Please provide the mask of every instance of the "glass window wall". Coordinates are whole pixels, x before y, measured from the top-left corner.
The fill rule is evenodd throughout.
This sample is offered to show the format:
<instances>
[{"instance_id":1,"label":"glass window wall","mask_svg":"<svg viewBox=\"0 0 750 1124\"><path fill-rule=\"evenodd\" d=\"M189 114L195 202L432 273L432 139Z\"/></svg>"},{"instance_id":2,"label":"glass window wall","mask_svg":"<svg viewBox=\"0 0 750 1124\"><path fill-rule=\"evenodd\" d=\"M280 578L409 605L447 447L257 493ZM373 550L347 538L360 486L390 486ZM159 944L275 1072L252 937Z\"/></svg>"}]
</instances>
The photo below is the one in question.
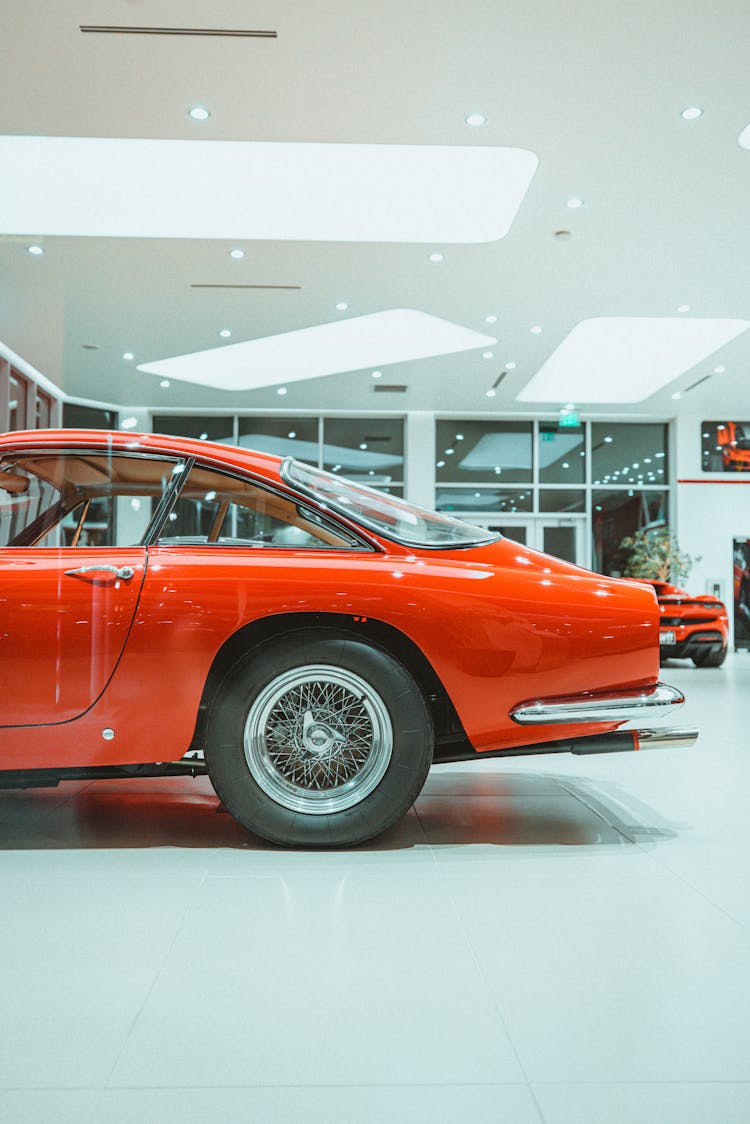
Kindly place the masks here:
<instances>
[{"instance_id":1,"label":"glass window wall","mask_svg":"<svg viewBox=\"0 0 750 1124\"><path fill-rule=\"evenodd\" d=\"M436 478L439 483L507 484L532 482L532 423L500 420L484 421L462 421L446 419L436 422Z\"/></svg>"},{"instance_id":2,"label":"glass window wall","mask_svg":"<svg viewBox=\"0 0 750 1124\"><path fill-rule=\"evenodd\" d=\"M539 482L543 484L583 484L586 478L585 433L584 427L560 427L555 423L538 423L537 450Z\"/></svg>"},{"instance_id":3,"label":"glass window wall","mask_svg":"<svg viewBox=\"0 0 750 1124\"><path fill-rule=\"evenodd\" d=\"M618 485L634 485L638 487L668 484L669 474L667 441L669 428L664 424L644 423L593 423L591 429L593 486Z\"/></svg>"},{"instance_id":4,"label":"glass window wall","mask_svg":"<svg viewBox=\"0 0 750 1124\"><path fill-rule=\"evenodd\" d=\"M621 576L627 561L627 552L623 551L620 544L625 537L633 536L637 531L669 526L669 494L667 490L645 490L628 488L612 490L594 490L592 494L592 569L611 576Z\"/></svg>"},{"instance_id":5,"label":"glass window wall","mask_svg":"<svg viewBox=\"0 0 750 1124\"><path fill-rule=\"evenodd\" d=\"M402 418L324 418L323 423L323 468L372 487L386 488L402 482L404 477L404 427Z\"/></svg>"}]
</instances>

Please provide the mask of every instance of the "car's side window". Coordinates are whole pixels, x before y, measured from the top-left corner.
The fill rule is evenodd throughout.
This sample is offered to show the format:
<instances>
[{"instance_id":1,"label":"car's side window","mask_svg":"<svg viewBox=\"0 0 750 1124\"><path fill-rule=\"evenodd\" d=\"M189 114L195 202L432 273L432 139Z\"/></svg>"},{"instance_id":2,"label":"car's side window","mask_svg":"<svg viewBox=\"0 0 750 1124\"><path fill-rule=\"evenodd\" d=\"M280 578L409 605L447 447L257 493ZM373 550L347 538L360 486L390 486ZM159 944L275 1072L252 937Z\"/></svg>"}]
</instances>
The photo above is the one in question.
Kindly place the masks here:
<instances>
[{"instance_id":1,"label":"car's side window","mask_svg":"<svg viewBox=\"0 0 750 1124\"><path fill-rule=\"evenodd\" d=\"M153 512L174 472L182 467L175 458L111 454L105 450L90 451L42 452L37 451L7 455L0 462L0 547L113 547L139 544L151 520Z\"/></svg>"},{"instance_id":2,"label":"car's side window","mask_svg":"<svg viewBox=\"0 0 750 1124\"><path fill-rule=\"evenodd\" d=\"M192 469L159 537L162 544L243 546L260 547L266 546L309 549L344 549L361 548L361 542L303 505L260 485L196 465Z\"/></svg>"}]
</instances>

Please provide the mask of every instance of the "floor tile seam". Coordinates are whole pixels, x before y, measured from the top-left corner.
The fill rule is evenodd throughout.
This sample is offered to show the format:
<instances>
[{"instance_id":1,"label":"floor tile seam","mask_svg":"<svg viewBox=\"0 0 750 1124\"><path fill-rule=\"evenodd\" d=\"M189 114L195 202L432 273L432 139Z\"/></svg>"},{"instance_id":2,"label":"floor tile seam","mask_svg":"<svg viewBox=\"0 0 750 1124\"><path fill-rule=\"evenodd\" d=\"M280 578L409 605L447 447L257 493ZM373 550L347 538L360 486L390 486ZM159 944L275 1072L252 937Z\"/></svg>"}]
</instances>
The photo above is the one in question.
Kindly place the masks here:
<instances>
[{"instance_id":1,"label":"floor tile seam","mask_svg":"<svg viewBox=\"0 0 750 1124\"><path fill-rule=\"evenodd\" d=\"M38 1091L72 1091L102 1093L118 1092L161 1091L167 1092L182 1091L224 1090L284 1090L395 1089L464 1089L471 1088L494 1089L529 1089L529 1083L524 1081L475 1081L387 1082L330 1082L315 1084L307 1083L232 1083L210 1084L166 1084L162 1085L146 1084L113 1085L90 1087L72 1087L62 1086L38 1087ZM37 1087L20 1087L9 1091L32 1092L37 1091Z\"/></svg>"},{"instance_id":2,"label":"floor tile seam","mask_svg":"<svg viewBox=\"0 0 750 1124\"><path fill-rule=\"evenodd\" d=\"M151 982L141 1003L123 1036L120 1044L103 1085L104 1089L108 1088L110 1080L118 1065L155 988L164 971L172 951L180 935L185 927L186 920L192 904L199 894L206 880L207 873L204 869L192 893L187 895L181 914L172 939L159 961L155 966Z\"/></svg>"},{"instance_id":3,"label":"floor tile seam","mask_svg":"<svg viewBox=\"0 0 750 1124\"><path fill-rule=\"evenodd\" d=\"M689 879L671 866L664 860L655 855L652 860L661 866L676 879L701 898L715 910L741 929L745 933L750 937L750 925L739 920L723 906L716 902L703 891L692 883ZM737 875L734 877L750 879L750 875ZM719 875L705 875L705 877L722 877Z\"/></svg>"},{"instance_id":4,"label":"floor tile seam","mask_svg":"<svg viewBox=\"0 0 750 1124\"><path fill-rule=\"evenodd\" d=\"M651 1086L660 1087L683 1086L713 1086L738 1085L750 1087L750 1079L718 1079L706 1078L662 1079L636 1078L611 1080L603 1079L560 1081L546 1081L535 1079L530 1083L537 1088L574 1087L582 1086L590 1087L633 1086Z\"/></svg>"},{"instance_id":5,"label":"floor tile seam","mask_svg":"<svg viewBox=\"0 0 750 1124\"><path fill-rule=\"evenodd\" d=\"M415 802L412 808L416 817L418 826L424 842L428 848L431 860L435 869L440 873L440 866L436 852L426 833L423 822Z\"/></svg>"},{"instance_id":6,"label":"floor tile seam","mask_svg":"<svg viewBox=\"0 0 750 1124\"><path fill-rule=\"evenodd\" d=\"M438 864L439 877L445 888L447 899L450 903L451 909L489 999L497 1019L510 1046L524 1080L523 1082L528 1089L540 1118L541 1124L545 1123L539 1104L531 1089L531 1082L517 1045L511 1033L505 1016L499 1004L493 988L489 980L470 936L447 877L445 870Z\"/></svg>"},{"instance_id":7,"label":"floor tile seam","mask_svg":"<svg viewBox=\"0 0 750 1124\"><path fill-rule=\"evenodd\" d=\"M582 797L581 794L567 787L564 782L560 782L563 790L585 807L589 811L608 826L612 830L623 837L630 843L635 846L640 846L637 840L630 835L623 827L618 826L610 821L600 810L591 803ZM646 853L644 849L640 848Z\"/></svg>"},{"instance_id":8,"label":"floor tile seam","mask_svg":"<svg viewBox=\"0 0 750 1124\"><path fill-rule=\"evenodd\" d=\"M489 998L497 1019L514 1056L524 1081L512 1084L526 1087L539 1118L539 1124L547 1124L537 1099L532 1090L528 1076L503 1014L499 1007L493 990L482 967L459 910L444 870L432 845L427 837L420 815L415 804L414 809L420 828L429 847L440 882L446 890L451 910Z\"/></svg>"}]
</instances>

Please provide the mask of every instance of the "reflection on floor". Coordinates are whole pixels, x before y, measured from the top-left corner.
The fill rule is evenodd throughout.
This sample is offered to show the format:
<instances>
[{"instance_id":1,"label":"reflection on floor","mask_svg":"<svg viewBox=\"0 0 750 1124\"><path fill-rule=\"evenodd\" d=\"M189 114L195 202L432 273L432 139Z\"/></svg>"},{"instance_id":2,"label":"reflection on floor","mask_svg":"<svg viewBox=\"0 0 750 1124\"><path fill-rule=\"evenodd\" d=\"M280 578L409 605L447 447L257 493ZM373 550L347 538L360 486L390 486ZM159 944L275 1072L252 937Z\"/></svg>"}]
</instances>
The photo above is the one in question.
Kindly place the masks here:
<instances>
[{"instance_id":1,"label":"reflection on floor","mask_svg":"<svg viewBox=\"0 0 750 1124\"><path fill-rule=\"evenodd\" d=\"M739 653L718 671L674 663L662 677L685 690L690 700L679 718L703 731L696 749L582 758L562 755L435 768L414 810L383 839L350 852L285 852L252 838L221 810L207 782L175 779L70 784L43 791L0 791L0 984L3 1012L0 1058L0 1123L265 1121L364 1124L378 1121L565 1124L746 1123L750 1118L750 787L750 654Z\"/></svg>"}]
</instances>

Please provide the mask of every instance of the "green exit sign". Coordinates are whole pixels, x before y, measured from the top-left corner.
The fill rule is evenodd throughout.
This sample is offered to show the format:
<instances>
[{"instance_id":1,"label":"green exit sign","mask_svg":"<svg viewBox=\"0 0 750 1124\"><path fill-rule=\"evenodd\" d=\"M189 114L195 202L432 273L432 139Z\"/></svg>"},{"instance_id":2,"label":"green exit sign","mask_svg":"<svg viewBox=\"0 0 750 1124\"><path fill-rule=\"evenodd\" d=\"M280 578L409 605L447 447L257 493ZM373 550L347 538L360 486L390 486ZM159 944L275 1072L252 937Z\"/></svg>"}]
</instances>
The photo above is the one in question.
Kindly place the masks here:
<instances>
[{"instance_id":1,"label":"green exit sign","mask_svg":"<svg viewBox=\"0 0 750 1124\"><path fill-rule=\"evenodd\" d=\"M571 411L560 413L559 420L559 428L576 428L580 426L580 419L578 413Z\"/></svg>"}]
</instances>

